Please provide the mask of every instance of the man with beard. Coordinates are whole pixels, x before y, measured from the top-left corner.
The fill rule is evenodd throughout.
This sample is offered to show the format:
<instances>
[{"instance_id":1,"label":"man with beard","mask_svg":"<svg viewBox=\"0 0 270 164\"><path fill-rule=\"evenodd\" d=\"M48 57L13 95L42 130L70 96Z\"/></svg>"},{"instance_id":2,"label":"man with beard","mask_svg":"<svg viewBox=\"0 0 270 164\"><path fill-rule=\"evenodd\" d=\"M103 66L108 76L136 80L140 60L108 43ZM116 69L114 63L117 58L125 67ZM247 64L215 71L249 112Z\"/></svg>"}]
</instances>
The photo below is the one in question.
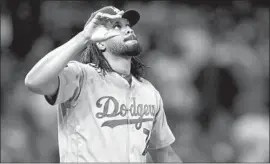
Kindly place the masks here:
<instances>
[{"instance_id":1,"label":"man with beard","mask_svg":"<svg viewBox=\"0 0 270 164\"><path fill-rule=\"evenodd\" d=\"M61 46L50 52L37 63L26 76L25 81L26 86L33 92L44 95L49 104L53 105L58 104L58 135L60 158L60 162L145 162L148 151L154 162L180 162L179 158L170 146L175 140L175 138L170 129L167 123L166 116L164 112L162 99L158 91L146 80L142 76L144 65L138 58L141 48L134 32L131 27L139 21L140 16L138 12L134 10L123 11L111 6L107 6L93 13L85 25L83 31ZM71 61L75 56L82 52L81 62Z\"/></svg>"}]
</instances>

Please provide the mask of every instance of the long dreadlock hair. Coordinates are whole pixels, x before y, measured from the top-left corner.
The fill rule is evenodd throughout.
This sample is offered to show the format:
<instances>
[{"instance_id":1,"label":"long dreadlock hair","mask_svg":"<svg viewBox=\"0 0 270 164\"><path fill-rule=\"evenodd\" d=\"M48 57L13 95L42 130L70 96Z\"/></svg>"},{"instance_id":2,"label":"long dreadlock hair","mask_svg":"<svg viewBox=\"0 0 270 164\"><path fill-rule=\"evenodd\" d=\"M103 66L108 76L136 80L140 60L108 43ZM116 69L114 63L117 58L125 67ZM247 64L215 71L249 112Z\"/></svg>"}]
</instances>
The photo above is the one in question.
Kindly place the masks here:
<instances>
[{"instance_id":1,"label":"long dreadlock hair","mask_svg":"<svg viewBox=\"0 0 270 164\"><path fill-rule=\"evenodd\" d=\"M97 46L95 43L89 43L87 47L82 53L81 55L80 62L85 63L83 64L88 64L92 63L96 68L100 69L104 76L105 76L107 72L115 72L112 68L107 60L104 56L102 52ZM132 57L131 62L131 73L137 80L141 81L141 77L143 76L145 67L148 67L137 57Z\"/></svg>"}]
</instances>

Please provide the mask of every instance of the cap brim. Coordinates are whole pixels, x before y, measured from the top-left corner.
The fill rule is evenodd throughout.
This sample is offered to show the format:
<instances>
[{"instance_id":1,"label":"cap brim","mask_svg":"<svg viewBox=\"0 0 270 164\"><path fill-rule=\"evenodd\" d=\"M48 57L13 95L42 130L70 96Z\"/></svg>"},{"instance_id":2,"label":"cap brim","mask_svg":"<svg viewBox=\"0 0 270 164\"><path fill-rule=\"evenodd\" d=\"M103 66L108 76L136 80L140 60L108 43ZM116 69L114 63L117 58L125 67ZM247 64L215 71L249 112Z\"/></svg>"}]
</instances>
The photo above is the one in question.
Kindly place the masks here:
<instances>
[{"instance_id":1,"label":"cap brim","mask_svg":"<svg viewBox=\"0 0 270 164\"><path fill-rule=\"evenodd\" d=\"M126 10L122 16L122 18L124 18L128 20L130 24L131 27L135 25L139 20L140 19L140 15L139 12L138 12L135 10L127 10L127 12Z\"/></svg>"}]
</instances>

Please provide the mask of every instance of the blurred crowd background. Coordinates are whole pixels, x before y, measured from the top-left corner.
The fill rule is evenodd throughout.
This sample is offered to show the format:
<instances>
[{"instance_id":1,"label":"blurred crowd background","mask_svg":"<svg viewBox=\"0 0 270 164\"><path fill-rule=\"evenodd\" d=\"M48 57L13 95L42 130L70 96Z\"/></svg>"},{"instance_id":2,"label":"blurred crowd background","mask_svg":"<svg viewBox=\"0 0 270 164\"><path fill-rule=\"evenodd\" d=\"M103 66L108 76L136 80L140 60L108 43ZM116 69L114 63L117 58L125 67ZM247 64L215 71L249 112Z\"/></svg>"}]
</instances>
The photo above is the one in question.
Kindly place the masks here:
<instances>
[{"instance_id":1,"label":"blurred crowd background","mask_svg":"<svg viewBox=\"0 0 270 164\"><path fill-rule=\"evenodd\" d=\"M50 106L42 96L31 93L24 85L24 78L35 63L50 51L67 41L81 30L92 12L106 5L113 5L121 9L133 8L141 12L141 20L134 28L143 48L142 59L149 67L145 74L145 78L152 82L162 95L169 124L176 138L176 142L172 146L184 162L269 162L269 10L266 4L253 1L181 1L89 1L44 1L26 0L14 1L2 0L1 5L1 162L59 162L58 155L56 106Z\"/></svg>"}]
</instances>

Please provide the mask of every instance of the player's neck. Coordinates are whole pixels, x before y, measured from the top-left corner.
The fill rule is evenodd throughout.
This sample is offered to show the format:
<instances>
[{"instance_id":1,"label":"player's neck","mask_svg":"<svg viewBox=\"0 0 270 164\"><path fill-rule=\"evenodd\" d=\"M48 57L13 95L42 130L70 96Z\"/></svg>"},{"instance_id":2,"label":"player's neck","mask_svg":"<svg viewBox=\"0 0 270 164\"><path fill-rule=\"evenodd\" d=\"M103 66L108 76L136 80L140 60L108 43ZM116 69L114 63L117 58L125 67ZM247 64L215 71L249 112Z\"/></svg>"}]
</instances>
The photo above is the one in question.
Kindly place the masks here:
<instances>
[{"instance_id":1,"label":"player's neck","mask_svg":"<svg viewBox=\"0 0 270 164\"><path fill-rule=\"evenodd\" d=\"M104 54L105 58L106 58L113 70L114 70L120 74L124 75L128 75L130 74L131 66L131 57L126 57L113 55L105 53Z\"/></svg>"}]
</instances>

